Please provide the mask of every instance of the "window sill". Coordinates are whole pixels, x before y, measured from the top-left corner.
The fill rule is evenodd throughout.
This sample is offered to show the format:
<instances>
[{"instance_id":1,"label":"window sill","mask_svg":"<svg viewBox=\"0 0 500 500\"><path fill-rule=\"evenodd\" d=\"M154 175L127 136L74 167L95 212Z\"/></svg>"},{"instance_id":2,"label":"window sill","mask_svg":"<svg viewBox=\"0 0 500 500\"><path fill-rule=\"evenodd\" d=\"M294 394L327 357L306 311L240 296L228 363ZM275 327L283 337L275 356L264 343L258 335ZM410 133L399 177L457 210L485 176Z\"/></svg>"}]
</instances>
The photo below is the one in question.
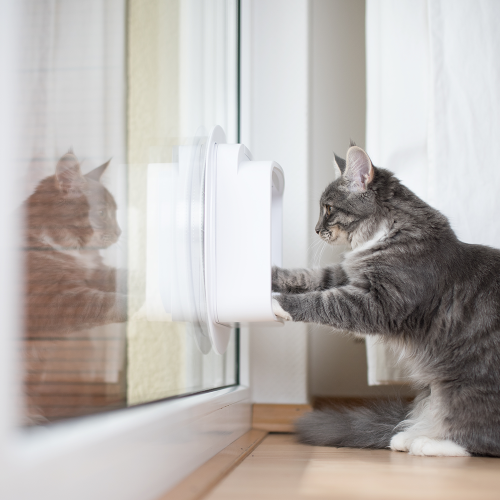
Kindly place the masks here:
<instances>
[{"instance_id":1,"label":"window sill","mask_svg":"<svg viewBox=\"0 0 500 500\"><path fill-rule=\"evenodd\" d=\"M3 483L1 489L7 488L5 498L32 498L36 496L53 500L100 498L141 499L156 499L251 428L250 390L246 387L237 386L190 397L148 405L60 424L16 433L3 448L5 462ZM29 482L21 480L22 476L29 477Z\"/></svg>"}]
</instances>

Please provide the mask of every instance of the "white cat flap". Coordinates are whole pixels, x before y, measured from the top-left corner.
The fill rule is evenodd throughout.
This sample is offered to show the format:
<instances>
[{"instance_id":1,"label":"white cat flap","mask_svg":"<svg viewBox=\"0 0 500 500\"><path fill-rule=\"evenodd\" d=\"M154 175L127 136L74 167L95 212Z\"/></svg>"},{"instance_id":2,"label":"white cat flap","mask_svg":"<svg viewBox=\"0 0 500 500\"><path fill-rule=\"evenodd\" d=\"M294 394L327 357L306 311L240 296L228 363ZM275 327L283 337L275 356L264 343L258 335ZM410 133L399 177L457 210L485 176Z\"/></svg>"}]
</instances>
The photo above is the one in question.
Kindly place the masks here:
<instances>
[{"instance_id":1,"label":"white cat flap","mask_svg":"<svg viewBox=\"0 0 500 500\"><path fill-rule=\"evenodd\" d=\"M247 148L241 144L227 144L225 134L221 127L216 126L208 139L201 133L187 146L178 146L173 163L148 164L147 179L147 254L146 301L143 311L149 321L182 321L192 331L202 352L207 353L212 348L221 355L227 348L231 329L237 323L245 322L281 326L282 322L274 314L272 308L272 265L281 265L282 247L282 204L284 185L283 169L274 161L253 161Z\"/></svg>"}]
</instances>

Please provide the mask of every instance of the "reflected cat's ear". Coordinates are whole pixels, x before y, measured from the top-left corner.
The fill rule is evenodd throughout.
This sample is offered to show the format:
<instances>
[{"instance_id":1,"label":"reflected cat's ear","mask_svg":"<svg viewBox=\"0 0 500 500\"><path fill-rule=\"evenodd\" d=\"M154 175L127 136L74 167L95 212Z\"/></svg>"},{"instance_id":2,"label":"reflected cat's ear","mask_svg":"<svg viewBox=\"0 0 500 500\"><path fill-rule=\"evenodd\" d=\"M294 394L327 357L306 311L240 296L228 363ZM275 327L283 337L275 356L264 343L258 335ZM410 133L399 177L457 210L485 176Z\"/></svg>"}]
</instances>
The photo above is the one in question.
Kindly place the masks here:
<instances>
[{"instance_id":1,"label":"reflected cat's ear","mask_svg":"<svg viewBox=\"0 0 500 500\"><path fill-rule=\"evenodd\" d=\"M338 156L334 153L333 163L335 172L335 179L339 178L345 171L346 165L346 161Z\"/></svg>"},{"instance_id":2,"label":"reflected cat's ear","mask_svg":"<svg viewBox=\"0 0 500 500\"><path fill-rule=\"evenodd\" d=\"M76 156L72 153L68 152L60 158L56 166L56 171L55 176L59 189L67 195L71 196L80 194L82 187L85 183L85 181L81 174L80 165Z\"/></svg>"},{"instance_id":3,"label":"reflected cat's ear","mask_svg":"<svg viewBox=\"0 0 500 500\"><path fill-rule=\"evenodd\" d=\"M102 175L108 166L111 161L111 159L110 158L107 162L96 168L86 174L85 175L86 178L91 179L97 181L99 181Z\"/></svg>"},{"instance_id":4,"label":"reflected cat's ear","mask_svg":"<svg viewBox=\"0 0 500 500\"><path fill-rule=\"evenodd\" d=\"M351 146L348 151L346 161L347 165L344 177L350 182L350 191L360 193L365 192L372 181L374 177L374 168L370 159L366 152L361 148L357 146Z\"/></svg>"}]
</instances>

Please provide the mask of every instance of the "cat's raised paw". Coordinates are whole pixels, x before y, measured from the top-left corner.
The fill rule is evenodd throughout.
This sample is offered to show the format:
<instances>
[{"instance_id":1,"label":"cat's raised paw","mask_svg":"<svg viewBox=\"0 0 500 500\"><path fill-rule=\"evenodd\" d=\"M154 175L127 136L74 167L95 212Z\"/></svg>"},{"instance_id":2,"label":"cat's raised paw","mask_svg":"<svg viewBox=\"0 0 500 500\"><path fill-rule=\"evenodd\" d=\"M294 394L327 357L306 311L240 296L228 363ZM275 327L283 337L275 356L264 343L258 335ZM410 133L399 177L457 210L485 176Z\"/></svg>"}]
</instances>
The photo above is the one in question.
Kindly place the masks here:
<instances>
[{"instance_id":1,"label":"cat's raised paw","mask_svg":"<svg viewBox=\"0 0 500 500\"><path fill-rule=\"evenodd\" d=\"M411 444L409 452L410 455L425 456L455 456L468 457L470 455L464 448L450 440L439 440L421 436L422 437L415 438Z\"/></svg>"},{"instance_id":2,"label":"cat's raised paw","mask_svg":"<svg viewBox=\"0 0 500 500\"><path fill-rule=\"evenodd\" d=\"M287 321L291 321L292 319L291 315L283 309L279 303L276 299L272 299L272 304L273 312L276 316L281 318Z\"/></svg>"}]
</instances>

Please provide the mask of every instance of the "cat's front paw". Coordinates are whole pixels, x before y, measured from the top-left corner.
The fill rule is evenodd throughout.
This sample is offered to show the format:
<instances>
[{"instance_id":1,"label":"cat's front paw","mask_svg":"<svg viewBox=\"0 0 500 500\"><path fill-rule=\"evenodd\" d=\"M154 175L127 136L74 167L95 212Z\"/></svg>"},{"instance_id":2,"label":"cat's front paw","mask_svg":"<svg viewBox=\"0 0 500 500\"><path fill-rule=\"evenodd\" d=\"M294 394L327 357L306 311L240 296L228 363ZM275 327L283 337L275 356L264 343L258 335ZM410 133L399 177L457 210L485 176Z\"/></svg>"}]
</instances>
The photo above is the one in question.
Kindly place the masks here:
<instances>
[{"instance_id":1,"label":"cat's front paw","mask_svg":"<svg viewBox=\"0 0 500 500\"><path fill-rule=\"evenodd\" d=\"M281 286L280 273L281 269L277 266L273 266L272 271L272 291L275 292L281 292Z\"/></svg>"},{"instance_id":2,"label":"cat's front paw","mask_svg":"<svg viewBox=\"0 0 500 500\"><path fill-rule=\"evenodd\" d=\"M273 313L278 317L283 319L287 321L292 321L292 318L290 314L284 310L280 304L276 299L272 299L272 303Z\"/></svg>"}]
</instances>

